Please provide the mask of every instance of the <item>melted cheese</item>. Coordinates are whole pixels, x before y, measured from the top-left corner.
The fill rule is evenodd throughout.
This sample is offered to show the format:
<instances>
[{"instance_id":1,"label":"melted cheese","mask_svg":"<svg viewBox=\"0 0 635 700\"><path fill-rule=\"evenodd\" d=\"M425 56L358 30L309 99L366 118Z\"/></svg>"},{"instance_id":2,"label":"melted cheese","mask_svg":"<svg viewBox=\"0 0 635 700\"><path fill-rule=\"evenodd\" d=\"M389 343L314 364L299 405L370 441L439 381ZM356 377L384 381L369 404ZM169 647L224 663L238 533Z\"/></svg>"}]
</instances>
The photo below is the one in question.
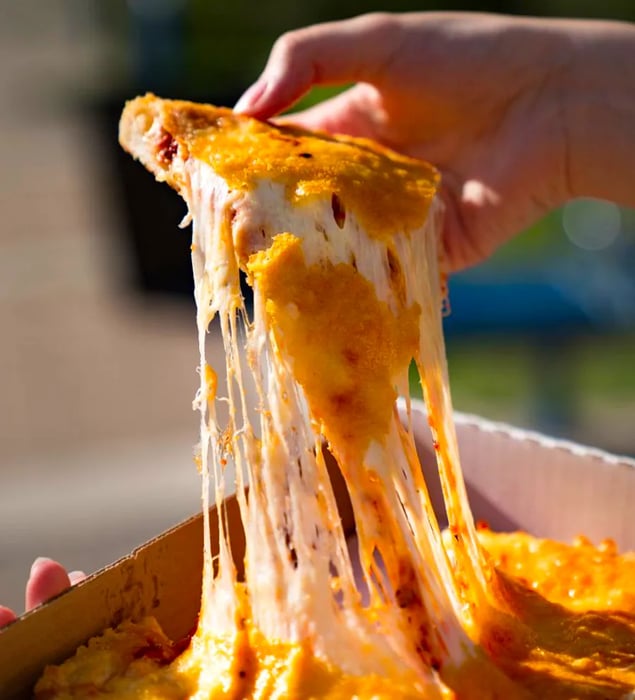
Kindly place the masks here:
<instances>
[{"instance_id":1,"label":"melted cheese","mask_svg":"<svg viewBox=\"0 0 635 700\"><path fill-rule=\"evenodd\" d=\"M217 506L219 555L214 563L206 526L203 598L198 629L188 649L169 665L132 684L135 693L154 698L201 698L361 698L621 698L633 687L635 654L632 563L610 551L587 578L574 584L619 585L624 595L603 600L588 594L579 605L561 605L566 586L552 581L556 565L544 563L555 546L514 534L506 540L481 532L488 556L479 541L466 498L453 423L441 324L443 287L437 245L439 207L434 197L439 178L431 168L364 142L282 130L209 107L162 102L157 123L143 119L144 138L157 143L156 158L186 199L194 222L192 249L202 383L194 403L201 413L200 459L205 517L211 497ZM410 427L401 424L395 403L398 391L407 394L410 359L417 363L427 402L449 523L449 535L444 543L427 494ZM324 439L337 459L355 511L358 556L349 553L321 448ZM246 537L245 582L238 584L222 500L235 487ZM206 358L205 337L213 317L219 316L226 352L224 397ZM585 570L585 552L562 545L553 559ZM250 317L240 294L240 270L247 274L255 295ZM45 673L37 692L50 699L51 684ZM236 483L226 483L227 463L234 464ZM114 695L131 697L122 680ZM140 100L135 108L157 103L151 97Z\"/></svg>"},{"instance_id":2,"label":"melted cheese","mask_svg":"<svg viewBox=\"0 0 635 700\"><path fill-rule=\"evenodd\" d=\"M246 267L266 301L265 311L280 354L289 360L291 373L306 395L312 417L319 423L318 429L329 441L337 457L346 453L363 455L373 438L387 433L397 394L394 385L395 377L406 370L417 349L420 310L416 304L393 313L386 303L378 300L372 284L345 263L306 266L300 239L290 234L279 234L270 248L254 255Z\"/></svg>"},{"instance_id":3,"label":"melted cheese","mask_svg":"<svg viewBox=\"0 0 635 700\"><path fill-rule=\"evenodd\" d=\"M367 140L316 134L290 127L278 128L264 122L238 117L230 110L196 105L189 108L182 102L182 108L166 113L162 128L170 134L178 134L190 155L210 165L231 189L249 190L266 180L284 184L287 197L292 203L303 204L310 200L325 197L332 203L338 221L342 224L348 208L355 213L368 235L390 238L395 230L395 221L400 219L408 230L418 229L424 223L439 180L438 173L429 165L385 149Z\"/></svg>"},{"instance_id":4,"label":"melted cheese","mask_svg":"<svg viewBox=\"0 0 635 700\"><path fill-rule=\"evenodd\" d=\"M455 617L462 604L438 584L438 567L451 581L450 565L439 547L431 564L418 553L416 538L429 542L430 519L413 520L431 508L414 483L401 483L401 494L395 491L399 462L405 474L417 470L413 439L401 428L395 408L396 385L406 383L410 358L418 354L421 303L407 295L402 275L395 275L397 235L388 247L381 239L368 237L352 212L342 228L333 216L329 197L320 216L322 232L306 224L307 211L299 226L294 219L298 206L288 199L286 186L278 183L250 190L251 224L237 218L239 195L226 193L225 206L210 225L199 228L200 214L218 195L217 185L206 165L194 160L190 206L194 212L195 268L209 272L197 281L197 300L215 300L198 304L202 335L217 308L227 343L227 374L235 383L229 387L231 454L237 468L239 500L247 536L246 579L248 610L237 613L233 567L227 551L221 546L219 573L204 584L214 592L204 599L201 636L232 631L237 614L248 618L266 638L302 644L318 657L337 664L346 675L398 677L406 674L421 694L428 686L442 693L442 684L421 658L426 657L439 668L450 647L456 660L476 653ZM243 357L236 347L236 320L244 317L235 279L209 290L218 279L216 255L221 262L233 240L225 234L227 220L237 221L238 231L263 219L270 209L282 218L290 211L285 229L264 238L271 244L243 259L235 249L235 258L247 271L254 289L254 320L244 328L247 353ZM364 572L372 600L368 607L361 606L326 467L318 455L322 436L326 437L339 460L356 508ZM244 403L248 373L252 377L261 406L254 417ZM203 433L213 437L227 432L216 425L207 402L199 402L205 416ZM222 481L216 450L211 451L216 483ZM223 490L218 488L215 495L221 530ZM443 630L431 626L430 610L444 620ZM416 236L404 231L399 237L410 247ZM242 495L241 483L250 482L249 499ZM374 559L381 557L385 569L380 572ZM406 603L395 605L396 594ZM332 245L344 238L346 245Z\"/></svg>"},{"instance_id":5,"label":"melted cheese","mask_svg":"<svg viewBox=\"0 0 635 700\"><path fill-rule=\"evenodd\" d=\"M619 554L613 540L606 540L595 546L586 537L578 537L571 545L532 537L526 533L495 534L487 530L479 531L479 538L489 552L496 567L502 571L517 578L519 581L549 600L557 603L574 612L593 611L613 611L630 612L635 611L635 553Z\"/></svg>"}]
</instances>

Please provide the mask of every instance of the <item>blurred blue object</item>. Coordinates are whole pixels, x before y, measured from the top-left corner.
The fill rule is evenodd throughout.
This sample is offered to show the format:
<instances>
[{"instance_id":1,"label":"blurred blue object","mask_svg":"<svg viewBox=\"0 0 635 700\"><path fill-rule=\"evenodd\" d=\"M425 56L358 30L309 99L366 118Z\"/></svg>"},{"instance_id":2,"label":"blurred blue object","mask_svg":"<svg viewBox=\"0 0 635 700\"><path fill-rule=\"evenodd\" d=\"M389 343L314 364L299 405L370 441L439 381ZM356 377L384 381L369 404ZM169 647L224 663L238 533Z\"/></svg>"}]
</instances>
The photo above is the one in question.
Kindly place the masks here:
<instances>
[{"instance_id":1,"label":"blurred blue object","mask_svg":"<svg viewBox=\"0 0 635 700\"><path fill-rule=\"evenodd\" d=\"M612 247L611 251L593 252L572 250L564 256L543 259L539 265L516 265L489 263L456 275L449 280L450 313L443 324L449 337L467 334L496 333L530 335L552 333L613 332L632 329L635 325L635 276L632 272L635 266L635 246L623 236Z\"/></svg>"},{"instance_id":2,"label":"blurred blue object","mask_svg":"<svg viewBox=\"0 0 635 700\"><path fill-rule=\"evenodd\" d=\"M512 277L508 274L495 276L479 274L457 276L449 284L451 313L445 320L444 324L447 336L477 333L533 334L550 331L569 332L573 330L590 329L593 325L593 319L569 288L550 282L537 273L522 272Z\"/></svg>"},{"instance_id":3,"label":"blurred blue object","mask_svg":"<svg viewBox=\"0 0 635 700\"><path fill-rule=\"evenodd\" d=\"M128 0L129 16L129 41L131 56L132 84L160 94L169 94L182 78L184 67L185 46L186 38L184 22L187 3L183 0Z\"/></svg>"},{"instance_id":4,"label":"blurred blue object","mask_svg":"<svg viewBox=\"0 0 635 700\"><path fill-rule=\"evenodd\" d=\"M449 314L443 321L449 345L474 335L485 343L487 338L520 338L533 354L533 395L529 397L534 426L551 434L568 435L576 423L578 404L575 372L572 360L576 346L585 336L614 334L635 329L635 247L631 229L627 227L602 250L590 250L567 244L562 248L557 229L550 232L550 245L538 256L528 256L518 240L518 254L513 261L503 254L475 268L453 276L449 283Z\"/></svg>"}]
</instances>

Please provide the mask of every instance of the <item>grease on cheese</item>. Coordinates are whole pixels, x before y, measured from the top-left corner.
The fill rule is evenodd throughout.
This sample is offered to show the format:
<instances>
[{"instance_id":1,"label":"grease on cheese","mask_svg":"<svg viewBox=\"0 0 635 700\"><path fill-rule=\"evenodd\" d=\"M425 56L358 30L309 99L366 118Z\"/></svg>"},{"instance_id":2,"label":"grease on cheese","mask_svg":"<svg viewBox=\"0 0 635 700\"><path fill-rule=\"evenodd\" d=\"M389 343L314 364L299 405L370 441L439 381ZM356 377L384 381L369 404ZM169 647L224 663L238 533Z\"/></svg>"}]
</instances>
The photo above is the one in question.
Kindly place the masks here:
<instances>
[{"instance_id":1,"label":"grease on cheese","mask_svg":"<svg viewBox=\"0 0 635 700\"><path fill-rule=\"evenodd\" d=\"M579 536L571 545L533 537L526 533L495 534L488 530L479 532L479 538L488 550L497 568L515 577L542 596L573 611L635 611L635 553L620 554L614 542L608 539L595 546L587 538Z\"/></svg>"},{"instance_id":2,"label":"grease on cheese","mask_svg":"<svg viewBox=\"0 0 635 700\"><path fill-rule=\"evenodd\" d=\"M498 565L498 593L506 609L489 614L478 631L478 642L515 684L528 690L532 697L565 700L573 698L628 698L635 685L635 580L633 576L633 554L609 555L587 542L570 545L534 538L524 533L503 534L481 533L481 539ZM588 575L593 587L574 596L572 588ZM622 595L615 597L616 584Z\"/></svg>"}]
</instances>

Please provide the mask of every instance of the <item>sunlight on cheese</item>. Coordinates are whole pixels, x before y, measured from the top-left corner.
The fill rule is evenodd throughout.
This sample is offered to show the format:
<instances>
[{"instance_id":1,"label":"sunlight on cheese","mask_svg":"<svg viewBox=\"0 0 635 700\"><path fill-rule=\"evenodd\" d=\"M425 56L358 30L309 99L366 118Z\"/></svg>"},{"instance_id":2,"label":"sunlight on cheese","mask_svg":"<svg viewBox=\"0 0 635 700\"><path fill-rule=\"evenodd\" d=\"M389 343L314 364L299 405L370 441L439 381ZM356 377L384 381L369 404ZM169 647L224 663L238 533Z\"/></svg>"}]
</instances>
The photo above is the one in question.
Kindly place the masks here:
<instances>
[{"instance_id":1,"label":"sunlight on cheese","mask_svg":"<svg viewBox=\"0 0 635 700\"><path fill-rule=\"evenodd\" d=\"M270 178L284 185L288 199L299 204L313 198L337 196L340 202L355 214L369 235L389 237L393 234L395 218L401 219L409 231L423 226L439 179L437 171L427 164L396 153L364 139L319 135L290 127L281 129L264 122L237 117L231 110L197 105L192 109L182 108L167 115L163 129L172 134L182 134L192 156L209 164L217 174L225 179L231 189L248 190L261 180Z\"/></svg>"},{"instance_id":2,"label":"sunlight on cheese","mask_svg":"<svg viewBox=\"0 0 635 700\"><path fill-rule=\"evenodd\" d=\"M205 539L203 594L198 628L184 651L163 638L151 620L107 632L109 661L104 663L97 639L60 667L46 670L35 691L39 700L79 697L233 699L417 699L626 698L635 685L635 567L632 555L618 555L607 543L598 548L583 540L570 547L517 534L497 535L475 527L466 497L453 422L441 321L444 287L437 246L439 229L438 176L430 167L362 141L319 136L259 123L212 107L164 101L148 96L127 105L128 117L154 155L122 139L157 175L177 187L187 202L193 223L192 255L199 340L201 384L194 403L201 416L201 444L196 458L202 472ZM419 371L428 408L449 525L442 537L428 494L409 421L402 425L396 405L397 394L408 395L408 366L413 359ZM325 441L337 459L354 509L358 554L348 550L322 448ZM224 497L235 488L246 539L244 582L238 583L225 516ZM206 359L205 337L214 317L219 318L226 354L224 390ZM240 291L241 270L253 288L253 310L248 311ZM211 543L208 505L215 504L219 541Z\"/></svg>"},{"instance_id":3,"label":"sunlight on cheese","mask_svg":"<svg viewBox=\"0 0 635 700\"><path fill-rule=\"evenodd\" d=\"M586 610L603 611L635 611L635 553L619 554L614 542L606 540L595 546L585 537L579 537L570 545L532 537L524 533L502 534L486 530L479 532L479 539L487 549L497 567L514 576L538 593L550 600L554 600L570 610L581 613Z\"/></svg>"},{"instance_id":4,"label":"sunlight on cheese","mask_svg":"<svg viewBox=\"0 0 635 700\"><path fill-rule=\"evenodd\" d=\"M348 451L362 456L372 439L387 434L397 394L394 385L395 377L406 370L417 349L420 312L417 305L394 314L387 304L378 300L371 283L356 272L352 266L343 263L306 266L300 239L290 234L276 235L271 248L255 254L246 267L266 301L265 310L281 355L290 359L289 370L303 389L312 415L338 456Z\"/></svg>"},{"instance_id":5,"label":"sunlight on cheese","mask_svg":"<svg viewBox=\"0 0 635 700\"><path fill-rule=\"evenodd\" d=\"M398 386L406 386L410 358L419 356L422 289L408 284L408 269L400 263L398 245L413 256L416 235L434 237L430 224L414 232L405 227L410 218L394 218L395 231L389 245L380 238L369 238L352 211L341 222L328 196L316 230L289 219L288 229L268 231L251 252L226 234L230 224L239 228L241 202L225 183L212 180L206 162L188 160L189 204L194 219L194 269L203 273L195 278L202 367L205 363L204 334L213 315L220 314L227 360L229 419L224 429L217 424L214 406L202 401L202 453L208 452L215 490L219 529L223 532L223 460L232 459L236 467L238 497L247 540L245 598L237 599L234 570L225 536L221 539L217 573L207 559L201 620L195 640L231 634L245 618L267 639L301 645L307 654L336 665L347 678L409 678L413 692L438 698L446 691L433 668L460 666L462 659L479 657L456 617L465 602L439 582L439 578L453 579L448 560L439 546L429 562L417 547L417 540L429 540L435 524L420 515L430 513L411 436L401 427L395 406ZM356 510L362 565L371 602L366 607L361 601L319 443L325 437L338 459ZM253 320L246 324L237 278L227 279L225 257L232 256L247 273L254 290ZM284 182L277 187L249 189L253 198L262 197L261 209L270 206L267 198L277 197L276 210L297 211ZM256 412L250 411L244 400L248 380L253 382L260 404ZM436 247L432 244L423 249L433 256L437 279ZM348 164L340 175L351 186ZM220 202L209 220L210 202ZM229 426L230 446L221 441ZM406 481L397 467L404 473L417 472ZM241 487L250 483L248 499ZM241 337L247 353L238 347ZM420 203L428 212L429 200Z\"/></svg>"}]
</instances>

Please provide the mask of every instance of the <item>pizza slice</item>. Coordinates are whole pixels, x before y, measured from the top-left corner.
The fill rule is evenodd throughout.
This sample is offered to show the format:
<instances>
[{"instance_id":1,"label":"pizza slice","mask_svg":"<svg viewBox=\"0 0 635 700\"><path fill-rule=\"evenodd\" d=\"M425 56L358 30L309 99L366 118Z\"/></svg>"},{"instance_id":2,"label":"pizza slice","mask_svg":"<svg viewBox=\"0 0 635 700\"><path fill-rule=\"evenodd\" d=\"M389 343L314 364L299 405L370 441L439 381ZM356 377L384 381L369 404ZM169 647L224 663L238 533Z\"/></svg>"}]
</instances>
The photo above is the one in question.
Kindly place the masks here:
<instances>
[{"instance_id":1,"label":"pizza slice","mask_svg":"<svg viewBox=\"0 0 635 700\"><path fill-rule=\"evenodd\" d=\"M408 672L425 684L437 683L437 670L450 663L461 667L474 650L462 628L485 591L485 564L478 547L464 499L450 414L441 326L443 288L437 243L440 204L435 197L439 175L429 165L394 153L368 141L281 128L214 107L159 99L150 95L127 104L121 123L121 143L160 179L168 181L185 198L194 223L192 247L201 353L202 462L215 474L217 512L222 513L224 460L235 462L238 494L250 483L249 498L240 496L247 539L246 580L249 619L265 637L300 644L352 674ZM452 527L466 541L465 556L452 567L442 546L410 434L401 426L396 409L397 387L407 393L409 365L413 357L421 369L432 413ZM355 512L361 564L370 603L362 608L328 478L317 447L326 439L346 479ZM217 577L207 574L203 624L231 634L242 606L235 596L230 550L222 546ZM208 324L218 313L226 343L229 415L226 426L219 426L215 414L215 375L205 370L204 339ZM248 318L240 292L240 273L246 274L254 292L253 318ZM243 398L252 385L259 400L257 413L251 413Z\"/></svg>"}]
</instances>

